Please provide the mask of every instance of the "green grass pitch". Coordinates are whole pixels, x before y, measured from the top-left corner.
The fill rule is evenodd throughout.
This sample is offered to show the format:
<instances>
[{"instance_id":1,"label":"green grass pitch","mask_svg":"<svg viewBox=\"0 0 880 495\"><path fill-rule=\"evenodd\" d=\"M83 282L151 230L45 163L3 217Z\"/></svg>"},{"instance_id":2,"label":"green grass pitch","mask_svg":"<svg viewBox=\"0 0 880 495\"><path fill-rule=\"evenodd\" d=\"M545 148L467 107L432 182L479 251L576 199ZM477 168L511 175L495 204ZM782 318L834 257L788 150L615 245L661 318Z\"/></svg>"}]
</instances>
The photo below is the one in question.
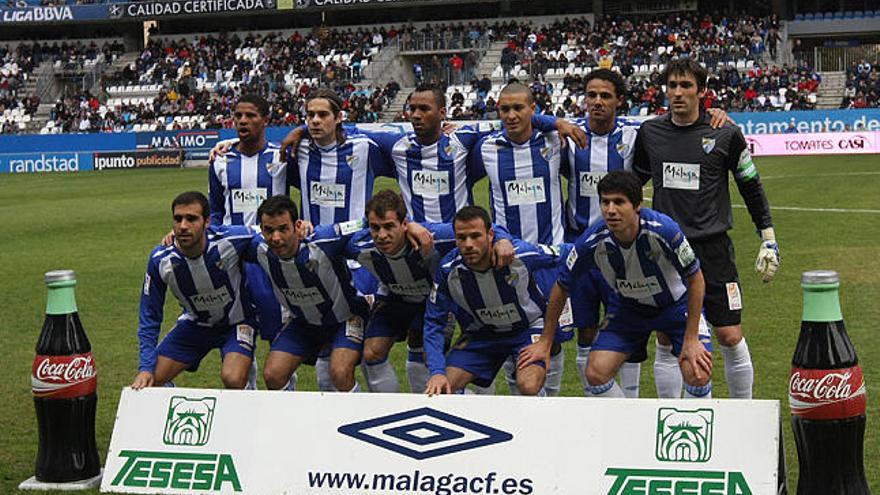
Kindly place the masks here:
<instances>
[{"instance_id":1,"label":"green grass pitch","mask_svg":"<svg viewBox=\"0 0 880 495\"><path fill-rule=\"evenodd\" d=\"M97 432L102 461L110 440L120 388L129 385L135 374L138 359L136 333L139 292L148 253L170 226L169 204L176 193L189 189L207 190L206 169L90 172L71 175L1 175L0 180L0 216L4 232L0 245L0 327L3 353L0 419L0 493L14 492L19 482L32 475L37 442L36 420L31 398L29 377L37 338L43 320L46 294L43 272L68 267L78 273L77 300L82 321L90 337L99 372ZM787 387L791 358L798 335L802 303L799 281L802 271L821 268L838 270L841 277L841 300L848 329L858 351L868 386L868 417L865 456L869 482L874 491L880 490L880 346L876 332L880 321L880 205L880 169L876 156L766 158L757 160L773 210L782 256L782 269L772 284L761 284L752 267L759 242L744 207L734 209L736 228L732 231L744 293L744 327L756 366L755 398L781 400L790 480L794 491L797 478L797 461L788 418ZM182 387L220 387L217 357L208 357L197 374L187 374L176 381ZM574 348L568 346L563 395L580 396L580 387L574 365ZM716 398L728 396L720 353L716 353L714 378ZM655 397L650 360L642 368L641 396ZM302 389L315 389L313 369L299 371ZM173 297L167 297L165 332L178 312ZM398 345L392 356L403 378L404 350ZM478 203L487 206L486 185L476 186ZM268 346L262 341L257 355L262 362ZM733 188L734 204L743 204ZM376 189L393 183L381 180Z\"/></svg>"}]
</instances>

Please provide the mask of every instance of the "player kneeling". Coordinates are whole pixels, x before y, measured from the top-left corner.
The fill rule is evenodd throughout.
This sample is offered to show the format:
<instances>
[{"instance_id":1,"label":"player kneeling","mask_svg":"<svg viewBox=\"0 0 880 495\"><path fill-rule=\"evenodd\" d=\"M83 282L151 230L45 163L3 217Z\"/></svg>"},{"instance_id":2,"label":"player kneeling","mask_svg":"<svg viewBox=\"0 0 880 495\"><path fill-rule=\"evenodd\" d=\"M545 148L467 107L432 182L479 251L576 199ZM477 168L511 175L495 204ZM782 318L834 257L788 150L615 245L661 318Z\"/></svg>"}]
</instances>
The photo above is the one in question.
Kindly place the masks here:
<instances>
[{"instance_id":1,"label":"player kneeling","mask_svg":"<svg viewBox=\"0 0 880 495\"><path fill-rule=\"evenodd\" d=\"M445 256L436 275L425 313L424 341L428 368L431 374L426 391L429 395L459 392L470 382L483 386L489 385L508 356L515 356L538 336L544 320L545 297L537 288L533 273L537 270L554 266L558 259L536 246L514 239L515 258L509 266L496 269L492 244L495 233L486 210L475 205L459 209L453 224L457 247ZM544 395L545 366L549 359L543 361L537 360L517 371L516 383L522 395ZM450 310L454 314L462 330L462 334L447 356L443 351L444 330Z\"/></svg>"},{"instance_id":2,"label":"player kneeling","mask_svg":"<svg viewBox=\"0 0 880 495\"><path fill-rule=\"evenodd\" d=\"M596 267L614 292L610 299L605 324L594 341L587 371L590 393L600 397L624 397L623 392L614 379L621 365L631 356L640 360L645 359L645 348L652 330L661 331L671 338L686 385L686 397L707 398L711 396L712 353L709 335L700 333L700 319L703 302L704 282L699 262L678 225L667 216L641 206L642 194L641 183L633 173L620 171L608 173L598 184L603 221L590 228L577 240L551 293L545 322L554 322L558 318L572 283ZM557 325L545 325L540 342L524 350L520 357L519 365L521 369L547 357Z\"/></svg>"}]
</instances>

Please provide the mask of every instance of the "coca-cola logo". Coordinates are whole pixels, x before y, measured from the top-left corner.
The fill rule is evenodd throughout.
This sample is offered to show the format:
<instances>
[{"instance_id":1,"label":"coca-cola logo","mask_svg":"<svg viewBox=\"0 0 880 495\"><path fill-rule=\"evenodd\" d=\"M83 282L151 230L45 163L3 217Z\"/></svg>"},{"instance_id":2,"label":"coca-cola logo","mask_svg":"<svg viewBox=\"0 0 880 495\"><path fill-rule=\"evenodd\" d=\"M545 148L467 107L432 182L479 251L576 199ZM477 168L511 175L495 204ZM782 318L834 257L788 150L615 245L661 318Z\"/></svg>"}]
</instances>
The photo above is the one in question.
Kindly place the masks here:
<instances>
[{"instance_id":1,"label":"coca-cola logo","mask_svg":"<svg viewBox=\"0 0 880 495\"><path fill-rule=\"evenodd\" d=\"M37 367L34 376L39 380L66 383L73 383L86 380L96 376L96 373L91 354L85 355L78 355L68 362L53 362L53 359L49 357L44 358Z\"/></svg>"},{"instance_id":2,"label":"coca-cola logo","mask_svg":"<svg viewBox=\"0 0 880 495\"><path fill-rule=\"evenodd\" d=\"M850 370L843 373L828 373L818 378L803 377L800 372L793 373L790 379L789 390L790 395L797 396L809 401L822 402L844 400L851 396L853 392L851 381L853 374Z\"/></svg>"},{"instance_id":3,"label":"coca-cola logo","mask_svg":"<svg viewBox=\"0 0 880 495\"><path fill-rule=\"evenodd\" d=\"M32 391L34 395L42 397L65 398L80 397L94 392L96 388L97 373L92 354L88 353L63 356L53 356L37 355L34 361L32 371Z\"/></svg>"},{"instance_id":4,"label":"coca-cola logo","mask_svg":"<svg viewBox=\"0 0 880 495\"><path fill-rule=\"evenodd\" d=\"M854 366L849 368L830 370L800 369L796 368L792 369L789 385L789 401L792 413L812 419L839 419L864 414L866 405L865 386L862 372L859 366Z\"/></svg>"}]
</instances>

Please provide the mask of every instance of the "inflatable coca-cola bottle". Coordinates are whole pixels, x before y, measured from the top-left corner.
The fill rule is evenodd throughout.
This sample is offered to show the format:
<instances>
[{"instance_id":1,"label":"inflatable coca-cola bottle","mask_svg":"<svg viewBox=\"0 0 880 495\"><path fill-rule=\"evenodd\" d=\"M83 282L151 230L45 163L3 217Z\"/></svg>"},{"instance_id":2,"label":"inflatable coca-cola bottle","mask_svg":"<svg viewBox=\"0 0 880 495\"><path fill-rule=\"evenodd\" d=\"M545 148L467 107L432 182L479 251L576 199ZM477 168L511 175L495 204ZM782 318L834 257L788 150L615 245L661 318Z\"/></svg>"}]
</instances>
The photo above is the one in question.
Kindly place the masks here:
<instances>
[{"instance_id":1,"label":"inflatable coca-cola bottle","mask_svg":"<svg viewBox=\"0 0 880 495\"><path fill-rule=\"evenodd\" d=\"M32 371L32 388L39 429L39 445L36 460L36 479L40 482L60 483L90 479L100 474L100 463L95 441L96 385L96 369L89 342L79 318L74 293L76 282L73 270L46 272L45 279L48 286L48 297L46 315L36 348Z\"/></svg>"},{"instance_id":2,"label":"inflatable coca-cola bottle","mask_svg":"<svg viewBox=\"0 0 880 495\"><path fill-rule=\"evenodd\" d=\"M789 388L789 399L799 460L798 495L861 495L870 493L865 477L863 442L866 420L866 388L855 350L846 331L839 303L839 281L837 273L832 271L812 271L803 274L804 305L801 331L793 359Z\"/></svg>"}]
</instances>

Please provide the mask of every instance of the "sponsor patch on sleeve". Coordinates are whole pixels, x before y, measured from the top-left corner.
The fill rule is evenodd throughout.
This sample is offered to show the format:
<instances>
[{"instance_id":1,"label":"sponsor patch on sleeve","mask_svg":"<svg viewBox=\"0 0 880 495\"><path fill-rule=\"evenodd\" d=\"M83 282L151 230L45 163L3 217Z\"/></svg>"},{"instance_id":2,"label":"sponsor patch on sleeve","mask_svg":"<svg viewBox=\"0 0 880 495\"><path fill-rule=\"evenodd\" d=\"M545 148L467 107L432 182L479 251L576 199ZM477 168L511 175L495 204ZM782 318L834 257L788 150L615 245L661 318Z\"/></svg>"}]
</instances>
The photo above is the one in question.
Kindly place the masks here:
<instances>
[{"instance_id":1,"label":"sponsor patch on sleeve","mask_svg":"<svg viewBox=\"0 0 880 495\"><path fill-rule=\"evenodd\" d=\"M686 238L684 238L679 246L674 250L682 267L687 267L691 265L696 259L695 254L688 242Z\"/></svg>"},{"instance_id":2,"label":"sponsor patch on sleeve","mask_svg":"<svg viewBox=\"0 0 880 495\"><path fill-rule=\"evenodd\" d=\"M566 265L569 271L573 270L573 268L578 258L577 251L576 247L575 249L572 249L567 257L566 261Z\"/></svg>"},{"instance_id":3,"label":"sponsor patch on sleeve","mask_svg":"<svg viewBox=\"0 0 880 495\"><path fill-rule=\"evenodd\" d=\"M351 221L342 222L337 224L338 234L343 236L352 234L362 229L363 227L363 222L360 220L349 220Z\"/></svg>"},{"instance_id":4,"label":"sponsor patch on sleeve","mask_svg":"<svg viewBox=\"0 0 880 495\"><path fill-rule=\"evenodd\" d=\"M438 288L438 284L435 282L432 287L429 297L430 298L430 302L436 304L437 294Z\"/></svg>"},{"instance_id":5,"label":"sponsor patch on sleeve","mask_svg":"<svg viewBox=\"0 0 880 495\"><path fill-rule=\"evenodd\" d=\"M151 278L149 274L146 274L145 276L143 289L143 293L145 296L149 296L150 292Z\"/></svg>"},{"instance_id":6,"label":"sponsor patch on sleeve","mask_svg":"<svg viewBox=\"0 0 880 495\"><path fill-rule=\"evenodd\" d=\"M757 175L757 170L753 162L752 157L747 147L741 153L738 162L737 169L735 174L737 179L744 180L749 180L754 179Z\"/></svg>"}]
</instances>

